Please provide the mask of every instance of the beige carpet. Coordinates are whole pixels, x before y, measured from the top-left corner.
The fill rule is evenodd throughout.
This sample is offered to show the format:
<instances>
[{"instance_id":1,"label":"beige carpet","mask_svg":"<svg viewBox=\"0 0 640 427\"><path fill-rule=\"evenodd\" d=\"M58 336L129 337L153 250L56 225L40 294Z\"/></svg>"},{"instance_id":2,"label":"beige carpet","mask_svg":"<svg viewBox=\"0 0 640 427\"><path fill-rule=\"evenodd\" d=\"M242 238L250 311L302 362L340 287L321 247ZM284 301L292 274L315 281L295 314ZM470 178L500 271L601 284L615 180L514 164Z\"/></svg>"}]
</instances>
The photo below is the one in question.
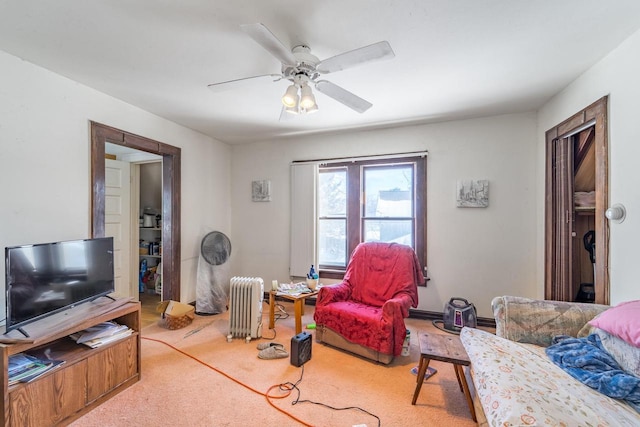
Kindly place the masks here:
<instances>
[{"instance_id":1,"label":"beige carpet","mask_svg":"<svg viewBox=\"0 0 640 427\"><path fill-rule=\"evenodd\" d=\"M292 366L288 358L271 360L258 359L256 345L274 336L274 330L268 330L268 303L263 306L265 327L262 338L247 343L239 338L227 343L228 313L212 316L198 316L190 326L171 332L154 324L143 328L141 336L164 341L187 355L157 341L142 339L142 380L71 424L75 427L178 425L201 426L349 426L365 424L369 427L378 426L378 420L366 411L379 417L381 426L474 426L465 398L458 386L453 367L449 364L433 362L429 365L438 369L438 373L426 381L415 406L410 405L417 378L409 371L417 364L419 356L418 332L442 333L425 320L405 319L411 334L411 356L398 357L389 365L381 365L315 342L313 336L312 359L300 368ZM284 344L288 351L294 331L293 306L285 301L282 305L290 317L276 321L274 341ZM303 325L312 322L313 307L307 305ZM281 391L278 385L296 382L298 390ZM357 407L362 409L333 410L323 404L336 408ZM267 399L264 395L274 386L269 395L279 397Z\"/></svg>"}]
</instances>

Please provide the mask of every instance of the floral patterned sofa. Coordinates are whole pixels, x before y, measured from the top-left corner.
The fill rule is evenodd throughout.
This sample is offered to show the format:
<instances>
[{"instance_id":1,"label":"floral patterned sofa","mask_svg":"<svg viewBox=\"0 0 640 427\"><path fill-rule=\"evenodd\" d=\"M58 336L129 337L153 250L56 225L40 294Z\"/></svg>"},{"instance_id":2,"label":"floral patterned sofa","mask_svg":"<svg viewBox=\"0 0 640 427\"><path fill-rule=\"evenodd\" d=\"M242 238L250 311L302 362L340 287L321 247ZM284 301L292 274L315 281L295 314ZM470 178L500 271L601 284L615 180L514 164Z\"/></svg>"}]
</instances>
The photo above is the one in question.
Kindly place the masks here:
<instances>
[{"instance_id":1,"label":"floral patterned sofa","mask_svg":"<svg viewBox=\"0 0 640 427\"><path fill-rule=\"evenodd\" d=\"M548 426L640 426L640 413L625 401L611 398L585 385L554 364L545 353L545 348L552 344L553 336L564 335L575 337L584 337L594 333L598 335L603 346L626 373L640 377L640 334L637 329L640 321L640 300L631 306L626 305L626 314L613 313L614 307L592 304L535 300L519 297L505 296L496 298L491 302L496 322L496 334L465 327L459 334L472 362L469 373L475 387L474 402L479 426L520 426L525 425ZM613 330L618 336L612 334L600 328L612 329L600 322L597 327L590 324L604 318L605 314L615 323L631 332L625 335ZM621 319L631 318L632 325L624 324Z\"/></svg>"}]
</instances>

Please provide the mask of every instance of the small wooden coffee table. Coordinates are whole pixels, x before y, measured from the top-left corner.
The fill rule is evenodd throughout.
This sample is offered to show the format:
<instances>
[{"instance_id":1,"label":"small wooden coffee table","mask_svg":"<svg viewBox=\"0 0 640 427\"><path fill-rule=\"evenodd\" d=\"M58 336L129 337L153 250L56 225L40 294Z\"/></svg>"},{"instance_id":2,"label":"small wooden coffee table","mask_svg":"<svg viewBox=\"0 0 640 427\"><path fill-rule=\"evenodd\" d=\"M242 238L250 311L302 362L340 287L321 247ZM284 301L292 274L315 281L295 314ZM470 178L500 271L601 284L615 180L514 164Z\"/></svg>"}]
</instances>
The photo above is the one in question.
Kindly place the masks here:
<instances>
[{"instance_id":1,"label":"small wooden coffee table","mask_svg":"<svg viewBox=\"0 0 640 427\"><path fill-rule=\"evenodd\" d=\"M294 302L295 329L296 335L302 332L302 325L301 318L304 313L304 302L306 298L317 295L318 291L317 290L310 293L304 293L297 295L292 295L284 293L279 293L276 291L269 291L269 304L270 308L269 319L269 329L273 329L275 326L275 318L274 314L275 310L275 297L277 296Z\"/></svg>"},{"instance_id":2,"label":"small wooden coffee table","mask_svg":"<svg viewBox=\"0 0 640 427\"><path fill-rule=\"evenodd\" d=\"M469 366L470 362L469 358L458 336L454 335L447 335L423 333L419 335L420 351L421 353L417 377L417 383L412 402L414 406L420 392L430 360L435 360L453 364L460 389L465 395L471 414L473 421L477 421L474 407L470 392L463 370L463 366Z\"/></svg>"}]
</instances>

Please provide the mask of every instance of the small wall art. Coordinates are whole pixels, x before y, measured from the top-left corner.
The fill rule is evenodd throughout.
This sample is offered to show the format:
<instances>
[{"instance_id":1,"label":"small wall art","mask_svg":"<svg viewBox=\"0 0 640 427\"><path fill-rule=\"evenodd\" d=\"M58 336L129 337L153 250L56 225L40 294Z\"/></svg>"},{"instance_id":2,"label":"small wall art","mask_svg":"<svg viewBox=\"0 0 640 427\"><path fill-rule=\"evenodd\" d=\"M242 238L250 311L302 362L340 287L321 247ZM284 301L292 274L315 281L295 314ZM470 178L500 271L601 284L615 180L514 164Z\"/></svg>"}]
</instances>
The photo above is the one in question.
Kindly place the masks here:
<instances>
[{"instance_id":1,"label":"small wall art","mask_svg":"<svg viewBox=\"0 0 640 427\"><path fill-rule=\"evenodd\" d=\"M270 180L259 180L255 181L252 181L252 202L267 202L271 201L271 185Z\"/></svg>"},{"instance_id":2,"label":"small wall art","mask_svg":"<svg viewBox=\"0 0 640 427\"><path fill-rule=\"evenodd\" d=\"M457 191L456 195L457 201L457 207L470 208L483 208L489 206L489 180L457 180Z\"/></svg>"}]
</instances>

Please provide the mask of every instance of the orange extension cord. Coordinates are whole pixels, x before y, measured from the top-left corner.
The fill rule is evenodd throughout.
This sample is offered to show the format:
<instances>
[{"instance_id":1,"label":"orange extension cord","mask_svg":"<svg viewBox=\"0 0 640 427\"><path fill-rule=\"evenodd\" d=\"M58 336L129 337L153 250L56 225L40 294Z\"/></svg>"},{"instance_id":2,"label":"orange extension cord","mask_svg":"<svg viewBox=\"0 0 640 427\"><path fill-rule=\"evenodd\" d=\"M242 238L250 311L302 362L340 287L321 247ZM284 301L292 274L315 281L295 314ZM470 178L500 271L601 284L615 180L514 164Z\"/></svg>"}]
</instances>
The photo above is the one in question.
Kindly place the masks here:
<instances>
[{"instance_id":1,"label":"orange extension cord","mask_svg":"<svg viewBox=\"0 0 640 427\"><path fill-rule=\"evenodd\" d=\"M142 336L141 338L145 340L157 342L163 344L203 365L255 393L265 397L268 403L277 410L303 425L309 427L313 427L313 425L307 423L288 412L274 405L271 399L283 399L289 397L293 388L286 384L280 384L271 386L266 393L261 392L246 384L236 379L215 367L208 364L194 356L164 341L152 338ZM277 396L268 394L275 388L286 391L284 395Z\"/></svg>"}]
</instances>

